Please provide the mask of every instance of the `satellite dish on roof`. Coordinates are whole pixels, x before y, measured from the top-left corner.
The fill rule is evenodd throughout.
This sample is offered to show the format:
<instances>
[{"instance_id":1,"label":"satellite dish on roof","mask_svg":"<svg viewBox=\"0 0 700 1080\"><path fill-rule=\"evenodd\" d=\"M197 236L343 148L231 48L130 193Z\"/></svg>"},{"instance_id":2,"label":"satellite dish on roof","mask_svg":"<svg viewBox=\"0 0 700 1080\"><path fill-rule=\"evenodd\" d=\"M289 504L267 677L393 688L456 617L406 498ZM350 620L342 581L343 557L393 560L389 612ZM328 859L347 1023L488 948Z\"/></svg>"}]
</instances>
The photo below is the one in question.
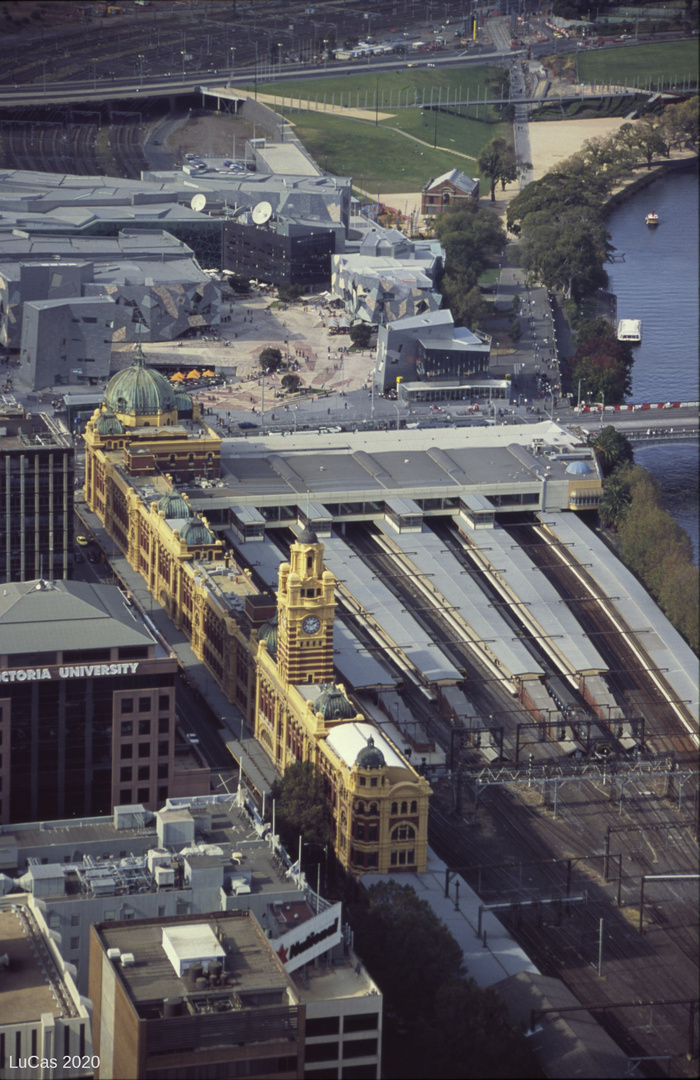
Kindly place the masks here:
<instances>
[{"instance_id":1,"label":"satellite dish on roof","mask_svg":"<svg viewBox=\"0 0 700 1080\"><path fill-rule=\"evenodd\" d=\"M199 193L192 197L190 204L192 210L199 212L205 208L206 204L206 195Z\"/></svg>"},{"instance_id":2,"label":"satellite dish on roof","mask_svg":"<svg viewBox=\"0 0 700 1080\"><path fill-rule=\"evenodd\" d=\"M254 224L262 224L268 221L272 214L272 205L267 201L260 201L254 208L252 212L252 216Z\"/></svg>"}]
</instances>

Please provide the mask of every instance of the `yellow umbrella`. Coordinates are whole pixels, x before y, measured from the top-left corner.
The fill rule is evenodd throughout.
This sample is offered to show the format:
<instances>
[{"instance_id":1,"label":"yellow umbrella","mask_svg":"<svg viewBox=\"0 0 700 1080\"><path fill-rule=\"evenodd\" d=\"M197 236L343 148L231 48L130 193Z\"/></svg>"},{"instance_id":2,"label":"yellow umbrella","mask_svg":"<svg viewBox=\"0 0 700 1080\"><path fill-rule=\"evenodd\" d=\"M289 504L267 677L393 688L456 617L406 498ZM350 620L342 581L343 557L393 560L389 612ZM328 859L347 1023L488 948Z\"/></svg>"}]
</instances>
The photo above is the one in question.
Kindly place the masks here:
<instances>
[{"instance_id":1,"label":"yellow umbrella","mask_svg":"<svg viewBox=\"0 0 700 1080\"><path fill-rule=\"evenodd\" d=\"M186 379L197 379L201 378L201 374L195 369L194 369L187 373Z\"/></svg>"},{"instance_id":2,"label":"yellow umbrella","mask_svg":"<svg viewBox=\"0 0 700 1080\"><path fill-rule=\"evenodd\" d=\"M202 377L215 377L216 373L210 370L206 370L202 373Z\"/></svg>"},{"instance_id":3,"label":"yellow umbrella","mask_svg":"<svg viewBox=\"0 0 700 1080\"><path fill-rule=\"evenodd\" d=\"M178 371L171 376L170 379L171 382L180 382L184 380L186 376L182 372Z\"/></svg>"}]
</instances>

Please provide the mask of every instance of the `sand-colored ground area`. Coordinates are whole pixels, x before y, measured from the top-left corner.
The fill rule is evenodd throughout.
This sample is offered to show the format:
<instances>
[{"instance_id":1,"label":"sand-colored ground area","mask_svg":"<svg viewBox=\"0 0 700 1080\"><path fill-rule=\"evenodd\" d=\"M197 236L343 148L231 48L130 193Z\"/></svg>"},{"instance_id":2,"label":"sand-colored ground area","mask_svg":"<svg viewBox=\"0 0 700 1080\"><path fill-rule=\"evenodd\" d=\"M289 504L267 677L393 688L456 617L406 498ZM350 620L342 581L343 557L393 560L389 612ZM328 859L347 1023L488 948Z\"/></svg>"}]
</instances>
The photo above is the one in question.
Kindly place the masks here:
<instances>
[{"instance_id":1,"label":"sand-colored ground area","mask_svg":"<svg viewBox=\"0 0 700 1080\"><path fill-rule=\"evenodd\" d=\"M255 99L282 113L296 110L317 112L372 121L388 119L395 114L380 111L376 114L373 108L368 109L345 106L334 104L330 101L318 101L297 96L286 96L281 92L277 94L270 94L258 92ZM223 98L227 97L238 98L250 96L250 88L238 89L227 87L214 87L214 91Z\"/></svg>"},{"instance_id":2,"label":"sand-colored ground area","mask_svg":"<svg viewBox=\"0 0 700 1080\"><path fill-rule=\"evenodd\" d=\"M589 119L529 123L528 134L531 150L531 161L535 180L540 178L557 163L571 156L580 149L587 140L595 138L606 137L617 131L622 124L626 122L624 117Z\"/></svg>"},{"instance_id":3,"label":"sand-colored ground area","mask_svg":"<svg viewBox=\"0 0 700 1080\"><path fill-rule=\"evenodd\" d=\"M194 340L146 344L143 349L147 362L176 364L187 370L194 366L200 371L215 365L216 371L226 379L226 385L202 392L198 390L196 383L187 384L186 389L199 397L205 407L221 410L259 410L262 404L264 383L265 409L267 414L274 409L284 372L261 377L259 354L267 346L278 348L283 356L299 362L298 374L303 387L323 395L332 394L341 395L367 386L373 364L373 354L368 350L343 351L352 345L347 335L333 334L328 323L338 312L330 309L322 298L279 306L265 290L257 290L221 307L225 321L217 328L221 341ZM133 363L134 345L125 345L112 350L112 366L118 370ZM301 399L296 395L286 400L293 402ZM316 395L312 393L305 401L314 400Z\"/></svg>"}]
</instances>

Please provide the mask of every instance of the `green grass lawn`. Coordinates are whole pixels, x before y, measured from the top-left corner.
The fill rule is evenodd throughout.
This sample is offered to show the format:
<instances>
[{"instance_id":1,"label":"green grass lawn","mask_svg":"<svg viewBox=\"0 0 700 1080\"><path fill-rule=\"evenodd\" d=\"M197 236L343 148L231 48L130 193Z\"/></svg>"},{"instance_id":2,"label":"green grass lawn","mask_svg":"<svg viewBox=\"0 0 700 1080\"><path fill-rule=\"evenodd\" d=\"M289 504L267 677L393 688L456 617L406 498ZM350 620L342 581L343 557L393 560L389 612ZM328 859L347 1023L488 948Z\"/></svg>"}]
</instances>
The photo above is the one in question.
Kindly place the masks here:
<instances>
[{"instance_id":1,"label":"green grass lawn","mask_svg":"<svg viewBox=\"0 0 700 1080\"><path fill-rule=\"evenodd\" d=\"M474 174L476 159L484 145L497 136L512 137L512 124L485 123L481 120L467 118L443 111L416 108L400 110L392 119L380 122L380 126L398 128L402 131L432 145L436 141L438 147L468 155L472 160L464 160L462 168L469 175Z\"/></svg>"},{"instance_id":2,"label":"green grass lawn","mask_svg":"<svg viewBox=\"0 0 700 1080\"><path fill-rule=\"evenodd\" d=\"M322 101L324 94L329 104L335 94L335 104L340 106L340 95L343 94L343 104L361 108L374 108L374 95L378 93L379 108L395 106L401 91L401 101L405 102L407 89L409 100L418 92L419 100L430 101L431 88L436 101L441 89L444 102L448 89L451 101L456 94L475 100L478 91L483 100L487 78L495 76L497 69L489 65L457 66L431 69L423 68L376 72L370 68L359 66L357 70L343 75L320 76L312 79L278 81L264 84L258 83L257 92L290 96Z\"/></svg>"},{"instance_id":3,"label":"green grass lawn","mask_svg":"<svg viewBox=\"0 0 700 1080\"><path fill-rule=\"evenodd\" d=\"M390 129L394 121L386 121L377 127L373 124L347 118L303 111L285 113L287 119L294 124L299 138L321 168L337 175L352 176L358 188L374 193L379 185L381 191L419 191L430 178L456 168L471 176L478 176L475 160L482 146L498 135L508 133L509 125L486 124L443 114L438 115L438 145L443 147L454 140L454 149L470 156L466 158L450 152L420 144ZM402 128L431 145L434 137L434 114L421 118L420 110L408 110L402 116ZM488 191L488 180L480 176L482 191Z\"/></svg>"},{"instance_id":4,"label":"green grass lawn","mask_svg":"<svg viewBox=\"0 0 700 1080\"><path fill-rule=\"evenodd\" d=\"M667 84L674 84L689 76L698 79L699 64L697 39L637 45L613 49L579 50L578 61L578 72L581 82L626 85L646 88L648 78L652 79L652 89L661 79Z\"/></svg>"},{"instance_id":5,"label":"green grass lawn","mask_svg":"<svg viewBox=\"0 0 700 1080\"><path fill-rule=\"evenodd\" d=\"M337 175L352 176L358 188L374 193L379 185L381 191L419 191L430 178L457 167L469 175L476 175L474 162L454 154L420 145L396 132L360 121L316 113L291 112L284 115L294 124L299 138L321 168ZM499 133L498 126L483 124L485 143ZM440 117L438 132L442 141L442 117ZM432 126L427 137L432 141ZM454 123L468 123L455 119Z\"/></svg>"}]
</instances>

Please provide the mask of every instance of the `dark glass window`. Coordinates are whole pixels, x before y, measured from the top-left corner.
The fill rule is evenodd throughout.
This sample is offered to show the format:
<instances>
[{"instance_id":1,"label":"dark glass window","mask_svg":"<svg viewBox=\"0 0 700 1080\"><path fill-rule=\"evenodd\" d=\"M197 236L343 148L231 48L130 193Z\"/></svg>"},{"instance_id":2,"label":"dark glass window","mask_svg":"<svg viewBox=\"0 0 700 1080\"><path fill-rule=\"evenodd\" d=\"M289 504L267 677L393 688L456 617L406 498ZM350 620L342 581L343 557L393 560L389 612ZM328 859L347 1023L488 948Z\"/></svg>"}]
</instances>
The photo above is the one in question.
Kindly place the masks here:
<instances>
[{"instance_id":1,"label":"dark glass window","mask_svg":"<svg viewBox=\"0 0 700 1080\"><path fill-rule=\"evenodd\" d=\"M149 712L151 709L151 697L139 697L139 702L138 706L139 712Z\"/></svg>"},{"instance_id":2,"label":"dark glass window","mask_svg":"<svg viewBox=\"0 0 700 1080\"><path fill-rule=\"evenodd\" d=\"M122 737L125 737L133 735L133 721L123 721L121 724L121 733ZM122 706L124 703L122 701Z\"/></svg>"},{"instance_id":3,"label":"dark glass window","mask_svg":"<svg viewBox=\"0 0 700 1080\"><path fill-rule=\"evenodd\" d=\"M169 695L161 694L158 700L158 707L160 711L164 711L169 710L170 704L170 699Z\"/></svg>"},{"instance_id":4,"label":"dark glass window","mask_svg":"<svg viewBox=\"0 0 700 1080\"><path fill-rule=\"evenodd\" d=\"M138 766L137 779L140 781L148 781L150 778L150 767L146 765L146 766Z\"/></svg>"},{"instance_id":5,"label":"dark glass window","mask_svg":"<svg viewBox=\"0 0 700 1080\"><path fill-rule=\"evenodd\" d=\"M120 772L120 782L130 782L132 779L132 767L121 767Z\"/></svg>"},{"instance_id":6,"label":"dark glass window","mask_svg":"<svg viewBox=\"0 0 700 1080\"><path fill-rule=\"evenodd\" d=\"M121 745L120 756L123 759L131 759L133 756L133 746L130 744Z\"/></svg>"},{"instance_id":7,"label":"dark glass window","mask_svg":"<svg viewBox=\"0 0 700 1080\"><path fill-rule=\"evenodd\" d=\"M168 734L170 729L170 721L169 717L160 717L158 721L158 730L159 734Z\"/></svg>"},{"instance_id":8,"label":"dark glass window","mask_svg":"<svg viewBox=\"0 0 700 1080\"><path fill-rule=\"evenodd\" d=\"M168 779L168 771L169 771L167 763L158 764L158 772L157 774L159 779Z\"/></svg>"},{"instance_id":9,"label":"dark glass window","mask_svg":"<svg viewBox=\"0 0 700 1080\"><path fill-rule=\"evenodd\" d=\"M150 791L148 787L138 788L137 799L139 803L149 802L150 797Z\"/></svg>"},{"instance_id":10,"label":"dark glass window","mask_svg":"<svg viewBox=\"0 0 700 1080\"><path fill-rule=\"evenodd\" d=\"M331 1016L329 1017L323 1017L307 1019L306 1024L306 1035L310 1037L315 1036L321 1036L337 1034L339 1031L339 1018ZM345 1030L361 1030L360 1028L350 1029L347 1026L347 1017Z\"/></svg>"},{"instance_id":11,"label":"dark glass window","mask_svg":"<svg viewBox=\"0 0 700 1080\"><path fill-rule=\"evenodd\" d=\"M378 1026L378 1014L375 1012L370 1012L344 1017L344 1033L355 1032L366 1030L376 1030ZM307 1034L308 1032L308 1020L307 1022Z\"/></svg>"},{"instance_id":12,"label":"dark glass window","mask_svg":"<svg viewBox=\"0 0 700 1080\"><path fill-rule=\"evenodd\" d=\"M377 1039L363 1039L355 1041L346 1041L344 1044L344 1058L351 1058L363 1056L376 1055L377 1051Z\"/></svg>"},{"instance_id":13,"label":"dark glass window","mask_svg":"<svg viewBox=\"0 0 700 1080\"><path fill-rule=\"evenodd\" d=\"M151 731L151 724L150 720L141 719L138 726L139 735L150 735ZM150 700L141 698L139 701L139 711L147 711L142 708L142 703L144 700L148 701Z\"/></svg>"},{"instance_id":14,"label":"dark glass window","mask_svg":"<svg viewBox=\"0 0 700 1080\"><path fill-rule=\"evenodd\" d=\"M159 756L165 756L169 754L170 750L170 745L169 740L159 740L158 745L158 752Z\"/></svg>"},{"instance_id":15,"label":"dark glass window","mask_svg":"<svg viewBox=\"0 0 700 1080\"><path fill-rule=\"evenodd\" d=\"M305 1050L305 1056L306 1062L337 1061L339 1047L337 1041L332 1043L314 1044L307 1044Z\"/></svg>"},{"instance_id":16,"label":"dark glass window","mask_svg":"<svg viewBox=\"0 0 700 1080\"><path fill-rule=\"evenodd\" d=\"M140 743L138 747L138 754L139 758L145 758L150 756L151 748L150 743Z\"/></svg>"},{"instance_id":17,"label":"dark glass window","mask_svg":"<svg viewBox=\"0 0 700 1080\"><path fill-rule=\"evenodd\" d=\"M121 702L121 712L124 714L130 714L134 712L134 707L133 698L123 698Z\"/></svg>"}]
</instances>

